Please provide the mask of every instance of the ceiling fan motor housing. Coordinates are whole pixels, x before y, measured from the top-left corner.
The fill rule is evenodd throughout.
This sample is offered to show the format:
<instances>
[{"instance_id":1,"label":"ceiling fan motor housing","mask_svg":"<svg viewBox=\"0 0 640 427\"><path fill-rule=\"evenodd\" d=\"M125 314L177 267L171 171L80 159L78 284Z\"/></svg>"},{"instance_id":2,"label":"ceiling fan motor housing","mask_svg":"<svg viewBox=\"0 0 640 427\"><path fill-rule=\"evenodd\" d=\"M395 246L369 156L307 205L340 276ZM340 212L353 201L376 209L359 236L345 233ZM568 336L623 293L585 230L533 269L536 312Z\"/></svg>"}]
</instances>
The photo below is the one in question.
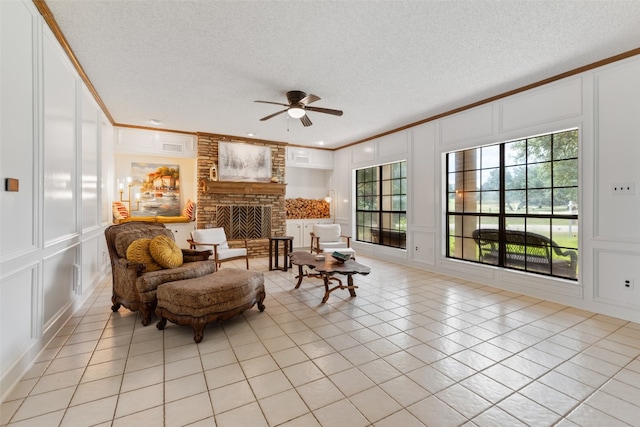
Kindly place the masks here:
<instances>
[{"instance_id":1,"label":"ceiling fan motor housing","mask_svg":"<svg viewBox=\"0 0 640 427\"><path fill-rule=\"evenodd\" d=\"M308 95L304 92L300 91L295 90L297 91L291 91L287 92L286 96L288 101L289 101L289 104L297 104Z\"/></svg>"}]
</instances>

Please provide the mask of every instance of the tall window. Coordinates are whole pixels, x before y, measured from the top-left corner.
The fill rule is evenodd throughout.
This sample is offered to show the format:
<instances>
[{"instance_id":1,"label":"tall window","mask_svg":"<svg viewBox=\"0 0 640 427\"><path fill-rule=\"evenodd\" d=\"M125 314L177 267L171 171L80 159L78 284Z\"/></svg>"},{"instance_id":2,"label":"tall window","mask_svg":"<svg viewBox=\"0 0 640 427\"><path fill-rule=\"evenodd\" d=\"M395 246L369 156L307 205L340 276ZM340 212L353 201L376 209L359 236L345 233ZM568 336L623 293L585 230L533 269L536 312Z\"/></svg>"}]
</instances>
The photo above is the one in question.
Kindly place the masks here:
<instances>
[{"instance_id":1,"label":"tall window","mask_svg":"<svg viewBox=\"0 0 640 427\"><path fill-rule=\"evenodd\" d=\"M406 161L393 163L356 170L356 240L371 243L405 249L406 245L406 196L407 192L406 169Z\"/></svg>"},{"instance_id":2,"label":"tall window","mask_svg":"<svg viewBox=\"0 0 640 427\"><path fill-rule=\"evenodd\" d=\"M574 129L456 152L447 153L447 230L448 236L447 257L460 259L542 274L572 279L577 278L578 228L578 130Z\"/></svg>"}]
</instances>

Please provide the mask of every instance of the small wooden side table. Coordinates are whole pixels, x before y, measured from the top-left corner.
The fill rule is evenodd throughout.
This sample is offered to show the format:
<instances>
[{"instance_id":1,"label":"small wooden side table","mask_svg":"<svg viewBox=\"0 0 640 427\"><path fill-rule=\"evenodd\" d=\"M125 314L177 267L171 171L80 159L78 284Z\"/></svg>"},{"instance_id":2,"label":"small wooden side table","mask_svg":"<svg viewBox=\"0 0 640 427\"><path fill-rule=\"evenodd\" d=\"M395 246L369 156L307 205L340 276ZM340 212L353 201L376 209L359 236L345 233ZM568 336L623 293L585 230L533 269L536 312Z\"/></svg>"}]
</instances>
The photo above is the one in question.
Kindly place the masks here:
<instances>
[{"instance_id":1,"label":"small wooden side table","mask_svg":"<svg viewBox=\"0 0 640 427\"><path fill-rule=\"evenodd\" d=\"M284 258L284 265L282 270L286 272L291 265L289 259L289 255L293 250L293 236L273 236L269 238L269 270L279 269L279 248L280 242L284 242L284 248L283 252ZM274 258L274 251L275 253L275 263L273 262Z\"/></svg>"}]
</instances>

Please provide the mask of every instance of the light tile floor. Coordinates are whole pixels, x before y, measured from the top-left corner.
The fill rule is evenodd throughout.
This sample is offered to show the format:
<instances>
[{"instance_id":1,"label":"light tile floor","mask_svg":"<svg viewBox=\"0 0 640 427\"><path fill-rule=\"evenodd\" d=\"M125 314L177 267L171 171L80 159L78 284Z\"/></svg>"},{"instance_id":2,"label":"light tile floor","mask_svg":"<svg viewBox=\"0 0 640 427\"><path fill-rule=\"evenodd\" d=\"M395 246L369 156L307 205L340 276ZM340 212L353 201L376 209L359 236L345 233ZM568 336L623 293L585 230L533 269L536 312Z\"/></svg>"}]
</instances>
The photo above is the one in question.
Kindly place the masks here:
<instances>
[{"instance_id":1,"label":"light tile floor","mask_svg":"<svg viewBox=\"0 0 640 427\"><path fill-rule=\"evenodd\" d=\"M446 276L359 256L359 261L373 267L370 276L357 276L358 296L352 299L346 290L333 291L327 304L321 304L322 286L318 279L305 279L300 289L294 290L295 272L268 271L266 258L251 260L252 269L264 272L267 291L266 310L260 314L256 307L233 319L206 327L203 342L194 344L191 329L169 323L164 331L142 326L138 315L122 308L115 314L110 309L110 277L103 281L81 309L64 326L1 407L0 425L5 426L294 426L538 426L640 426L640 325Z\"/></svg>"}]
</instances>

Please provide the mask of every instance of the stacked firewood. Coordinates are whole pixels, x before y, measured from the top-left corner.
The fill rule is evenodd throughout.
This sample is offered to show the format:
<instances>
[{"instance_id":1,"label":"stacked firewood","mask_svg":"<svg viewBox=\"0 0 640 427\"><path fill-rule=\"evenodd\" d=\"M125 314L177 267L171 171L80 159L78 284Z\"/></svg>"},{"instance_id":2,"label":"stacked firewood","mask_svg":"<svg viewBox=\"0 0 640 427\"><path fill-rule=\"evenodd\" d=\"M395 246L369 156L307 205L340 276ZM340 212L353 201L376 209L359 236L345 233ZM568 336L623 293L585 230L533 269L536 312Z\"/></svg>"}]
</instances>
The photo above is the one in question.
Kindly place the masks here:
<instances>
[{"instance_id":1,"label":"stacked firewood","mask_svg":"<svg viewBox=\"0 0 640 427\"><path fill-rule=\"evenodd\" d=\"M287 219L325 218L330 218L330 204L323 199L313 199L295 198L293 199L286 199L286 211Z\"/></svg>"}]
</instances>

